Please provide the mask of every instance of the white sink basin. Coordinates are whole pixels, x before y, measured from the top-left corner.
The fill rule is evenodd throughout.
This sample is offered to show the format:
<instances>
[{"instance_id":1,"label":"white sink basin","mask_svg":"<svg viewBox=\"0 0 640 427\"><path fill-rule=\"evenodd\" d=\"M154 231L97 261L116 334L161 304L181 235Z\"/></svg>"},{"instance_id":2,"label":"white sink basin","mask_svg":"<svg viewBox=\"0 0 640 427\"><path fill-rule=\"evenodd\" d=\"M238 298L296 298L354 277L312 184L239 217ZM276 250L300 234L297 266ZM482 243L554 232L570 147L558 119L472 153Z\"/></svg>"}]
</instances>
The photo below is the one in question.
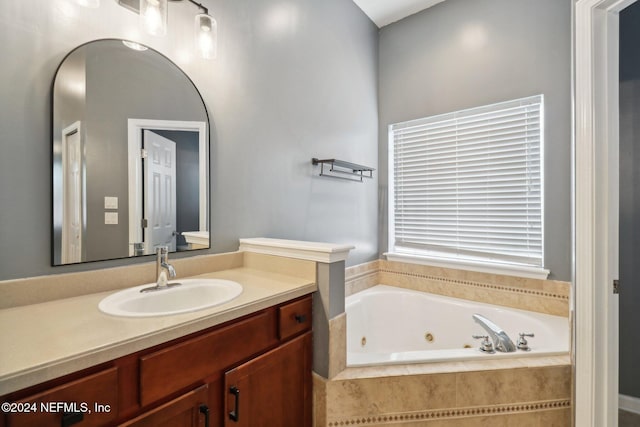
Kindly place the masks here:
<instances>
[{"instance_id":1,"label":"white sink basin","mask_svg":"<svg viewBox=\"0 0 640 427\"><path fill-rule=\"evenodd\" d=\"M104 313L116 316L137 317L163 316L191 312L208 308L228 302L240 295L243 289L241 284L232 281L219 279L184 279L182 280L173 280L169 283L181 283L181 286L175 286L165 289L148 292L140 292L143 289L155 286L155 284L148 284L126 289L110 295L99 302L99 309Z\"/></svg>"}]
</instances>

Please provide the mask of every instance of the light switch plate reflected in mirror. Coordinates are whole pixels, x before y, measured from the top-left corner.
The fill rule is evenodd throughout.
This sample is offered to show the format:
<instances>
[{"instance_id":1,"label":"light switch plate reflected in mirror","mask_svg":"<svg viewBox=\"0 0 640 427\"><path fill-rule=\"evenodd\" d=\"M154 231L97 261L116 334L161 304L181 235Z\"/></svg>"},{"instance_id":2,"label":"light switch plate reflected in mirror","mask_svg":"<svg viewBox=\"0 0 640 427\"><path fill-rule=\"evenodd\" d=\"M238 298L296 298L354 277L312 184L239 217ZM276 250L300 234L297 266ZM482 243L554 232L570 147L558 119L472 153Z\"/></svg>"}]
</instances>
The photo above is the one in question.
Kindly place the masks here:
<instances>
[{"instance_id":1,"label":"light switch plate reflected in mirror","mask_svg":"<svg viewBox=\"0 0 640 427\"><path fill-rule=\"evenodd\" d=\"M105 196L104 199L104 208L107 209L118 209L118 197L113 197Z\"/></svg>"},{"instance_id":2,"label":"light switch plate reflected in mirror","mask_svg":"<svg viewBox=\"0 0 640 427\"><path fill-rule=\"evenodd\" d=\"M118 223L118 213L116 212L105 212L105 224L110 225L117 225Z\"/></svg>"}]
</instances>

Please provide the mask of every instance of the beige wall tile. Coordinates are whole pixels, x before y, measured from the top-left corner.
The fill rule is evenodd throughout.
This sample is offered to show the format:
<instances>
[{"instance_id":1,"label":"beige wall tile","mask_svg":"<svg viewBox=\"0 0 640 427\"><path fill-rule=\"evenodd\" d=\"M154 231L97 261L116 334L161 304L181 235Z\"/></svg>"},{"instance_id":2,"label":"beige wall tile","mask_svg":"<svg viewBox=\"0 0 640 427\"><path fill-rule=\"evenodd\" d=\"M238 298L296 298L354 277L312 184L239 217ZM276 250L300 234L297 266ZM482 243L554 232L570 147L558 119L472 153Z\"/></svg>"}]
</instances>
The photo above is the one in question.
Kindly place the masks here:
<instances>
[{"instance_id":1,"label":"beige wall tile","mask_svg":"<svg viewBox=\"0 0 640 427\"><path fill-rule=\"evenodd\" d=\"M345 298L356 293L364 290L379 284L378 272L376 272L359 278L354 280L350 280L345 282Z\"/></svg>"},{"instance_id":2,"label":"beige wall tile","mask_svg":"<svg viewBox=\"0 0 640 427\"><path fill-rule=\"evenodd\" d=\"M327 416L326 393L326 380L319 375L312 373L313 395L313 427L326 427L327 423L326 416Z\"/></svg>"},{"instance_id":3,"label":"beige wall tile","mask_svg":"<svg viewBox=\"0 0 640 427\"><path fill-rule=\"evenodd\" d=\"M378 280L379 260L370 262L351 267L345 268L345 297L379 284Z\"/></svg>"},{"instance_id":4,"label":"beige wall tile","mask_svg":"<svg viewBox=\"0 0 640 427\"><path fill-rule=\"evenodd\" d=\"M379 283L394 286L453 297L556 315L568 317L569 313L569 302L570 284L566 282L549 281L515 278L507 276L490 275L483 273L468 272L398 263L381 262L382 268L378 275ZM394 268L384 268L386 264Z\"/></svg>"},{"instance_id":5,"label":"beige wall tile","mask_svg":"<svg viewBox=\"0 0 640 427\"><path fill-rule=\"evenodd\" d=\"M379 269L380 260L376 260L369 262L353 266L345 268L345 280L350 280L355 279L359 276L368 275L366 274L376 273Z\"/></svg>"},{"instance_id":6,"label":"beige wall tile","mask_svg":"<svg viewBox=\"0 0 640 427\"><path fill-rule=\"evenodd\" d=\"M455 374L439 374L441 375L373 378L354 380L348 380L330 381L327 385L327 397L328 421L359 416L373 416L388 413L414 411L446 407L449 402L455 401Z\"/></svg>"},{"instance_id":7,"label":"beige wall tile","mask_svg":"<svg viewBox=\"0 0 640 427\"><path fill-rule=\"evenodd\" d=\"M498 371L484 371L459 373L456 377L456 407L476 406L544 400L565 399L571 399L571 366L562 366L561 367L527 368Z\"/></svg>"},{"instance_id":8,"label":"beige wall tile","mask_svg":"<svg viewBox=\"0 0 640 427\"><path fill-rule=\"evenodd\" d=\"M522 413L463 418L458 418L434 420L428 420L412 422L366 424L367 426L384 427L482 427L571 427L571 408L564 408L552 410Z\"/></svg>"},{"instance_id":9,"label":"beige wall tile","mask_svg":"<svg viewBox=\"0 0 640 427\"><path fill-rule=\"evenodd\" d=\"M329 378L333 378L346 368L346 338L347 318L346 313L343 313L329 320Z\"/></svg>"}]
</instances>

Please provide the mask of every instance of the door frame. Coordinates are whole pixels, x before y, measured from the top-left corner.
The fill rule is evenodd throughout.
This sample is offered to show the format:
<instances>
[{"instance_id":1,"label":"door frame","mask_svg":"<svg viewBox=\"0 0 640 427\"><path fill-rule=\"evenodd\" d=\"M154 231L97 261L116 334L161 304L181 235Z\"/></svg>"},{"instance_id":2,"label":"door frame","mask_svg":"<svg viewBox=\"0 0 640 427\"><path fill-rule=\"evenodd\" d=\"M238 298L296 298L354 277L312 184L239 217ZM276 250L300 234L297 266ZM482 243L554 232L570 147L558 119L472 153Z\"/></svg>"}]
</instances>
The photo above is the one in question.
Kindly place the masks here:
<instances>
[{"instance_id":1,"label":"door frame","mask_svg":"<svg viewBox=\"0 0 640 427\"><path fill-rule=\"evenodd\" d=\"M619 11L632 4L637 0L577 0L575 7L574 45L575 49L575 113L574 168L574 313L575 425L581 427L618 426L618 319L619 311L617 295L613 295L613 280L618 278L618 122L618 84Z\"/></svg>"},{"instance_id":2,"label":"door frame","mask_svg":"<svg viewBox=\"0 0 640 427\"><path fill-rule=\"evenodd\" d=\"M61 216L62 220L61 235L61 264L81 263L84 257L86 228L86 188L84 147L82 133L82 125L80 121L76 121L63 129L61 133L61 157L62 179L62 211ZM68 190L66 169L68 165L68 140L70 136L75 134L79 135L80 139L81 178L80 199L81 199L79 209L82 222L80 232L80 259L69 259L67 246L69 237L68 232L69 214L66 203L68 196Z\"/></svg>"},{"instance_id":3,"label":"door frame","mask_svg":"<svg viewBox=\"0 0 640 427\"><path fill-rule=\"evenodd\" d=\"M142 166L140 161L142 146L142 130L146 129L155 130L166 130L198 132L199 152L199 223L200 231L208 231L208 166L207 122L195 121L155 120L149 119L128 119L128 191L129 213L129 256L135 256L134 243L142 242L143 236L141 227L135 225L140 224L143 217L142 184L143 186Z\"/></svg>"}]
</instances>

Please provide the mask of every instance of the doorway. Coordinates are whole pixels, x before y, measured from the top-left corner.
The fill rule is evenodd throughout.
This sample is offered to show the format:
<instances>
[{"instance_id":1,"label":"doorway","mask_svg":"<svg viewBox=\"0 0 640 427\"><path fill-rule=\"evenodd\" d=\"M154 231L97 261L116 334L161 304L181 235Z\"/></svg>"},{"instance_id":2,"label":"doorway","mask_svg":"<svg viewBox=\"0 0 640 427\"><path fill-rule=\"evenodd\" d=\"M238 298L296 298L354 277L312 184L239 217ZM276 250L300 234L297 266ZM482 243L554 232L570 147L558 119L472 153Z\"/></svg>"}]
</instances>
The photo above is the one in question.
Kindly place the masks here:
<instances>
[{"instance_id":1,"label":"doorway","mask_svg":"<svg viewBox=\"0 0 640 427\"><path fill-rule=\"evenodd\" d=\"M61 260L63 264L81 262L83 253L83 231L85 223L85 185L84 160L81 127L81 123L77 121L62 130L61 146L62 150L62 188L63 198L62 209Z\"/></svg>"},{"instance_id":2,"label":"doorway","mask_svg":"<svg viewBox=\"0 0 640 427\"><path fill-rule=\"evenodd\" d=\"M574 293L575 332L574 336L575 388L575 410L574 425L582 427L618 426L619 387L618 383L619 361L619 303L614 288L614 280L618 279L619 155L619 78L619 13L637 0L578 0L575 5L575 111L574 178L574 248L575 260Z\"/></svg>"},{"instance_id":3,"label":"doorway","mask_svg":"<svg viewBox=\"0 0 640 427\"><path fill-rule=\"evenodd\" d=\"M640 257L640 165L640 87L640 2L636 2L621 11L619 21L619 148L620 152L619 221L619 277L620 281L619 294L619 387L620 427L640 426L640 370L637 365L640 358L640 310L640 285L640 266L637 261Z\"/></svg>"},{"instance_id":4,"label":"doorway","mask_svg":"<svg viewBox=\"0 0 640 427\"><path fill-rule=\"evenodd\" d=\"M128 127L129 219L129 256L152 255L158 245L170 246L170 251L190 249L181 233L185 231L208 231L208 172L207 168L208 152L206 122L192 122L140 119L129 119Z\"/></svg>"}]
</instances>

